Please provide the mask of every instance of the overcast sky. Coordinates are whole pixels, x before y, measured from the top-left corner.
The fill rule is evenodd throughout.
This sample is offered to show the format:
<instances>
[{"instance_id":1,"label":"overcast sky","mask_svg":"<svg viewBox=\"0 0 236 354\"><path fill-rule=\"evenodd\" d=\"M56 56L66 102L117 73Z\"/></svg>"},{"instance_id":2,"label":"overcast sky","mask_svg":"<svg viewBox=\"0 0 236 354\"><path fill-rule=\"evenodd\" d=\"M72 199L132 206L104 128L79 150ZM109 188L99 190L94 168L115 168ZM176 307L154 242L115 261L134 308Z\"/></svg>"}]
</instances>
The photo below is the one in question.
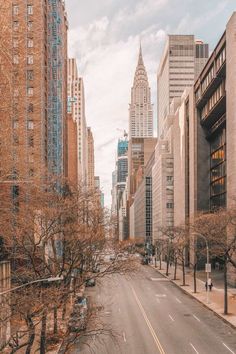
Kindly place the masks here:
<instances>
[{"instance_id":1,"label":"overcast sky","mask_svg":"<svg viewBox=\"0 0 236 354\"><path fill-rule=\"evenodd\" d=\"M235 0L66 0L66 5L69 23L69 57L76 57L80 76L84 79L86 95L86 117L88 126L91 126L94 135L95 145L95 161L96 175L100 175L102 188L105 194L105 204L110 207L111 175L115 167L115 160L117 140L121 137L124 129L128 130L128 106L130 102L130 91L138 58L139 42L141 36L144 61L147 70L152 93L152 99L155 107L154 122L156 128L156 73L167 34L194 34L196 38L210 44L210 49L213 49L224 30L227 22L232 13L236 8Z\"/></svg>"}]
</instances>

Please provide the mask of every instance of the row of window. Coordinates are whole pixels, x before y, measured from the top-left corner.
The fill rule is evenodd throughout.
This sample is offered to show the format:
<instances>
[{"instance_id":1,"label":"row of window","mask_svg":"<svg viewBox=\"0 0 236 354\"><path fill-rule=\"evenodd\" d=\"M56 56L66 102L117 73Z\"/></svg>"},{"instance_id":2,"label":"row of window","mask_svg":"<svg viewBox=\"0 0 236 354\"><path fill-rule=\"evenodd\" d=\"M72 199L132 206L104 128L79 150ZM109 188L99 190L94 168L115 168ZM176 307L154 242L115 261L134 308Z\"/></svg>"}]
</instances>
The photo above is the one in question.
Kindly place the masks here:
<instances>
[{"instance_id":1,"label":"row of window","mask_svg":"<svg viewBox=\"0 0 236 354\"><path fill-rule=\"evenodd\" d=\"M201 119L204 119L210 112L213 108L225 94L225 79L218 87L210 97L207 102L204 106L201 111Z\"/></svg>"},{"instance_id":2,"label":"row of window","mask_svg":"<svg viewBox=\"0 0 236 354\"><path fill-rule=\"evenodd\" d=\"M13 23L12 27L14 32L17 32L19 29L19 21L13 21ZM33 29L33 21L28 21L27 24L27 29L30 33Z\"/></svg>"},{"instance_id":3,"label":"row of window","mask_svg":"<svg viewBox=\"0 0 236 354\"><path fill-rule=\"evenodd\" d=\"M32 65L34 63L34 59L33 55L27 55L27 63L28 65ZM13 64L18 65L20 60L19 57L19 55L15 54L17 55L13 55Z\"/></svg>"},{"instance_id":4,"label":"row of window","mask_svg":"<svg viewBox=\"0 0 236 354\"><path fill-rule=\"evenodd\" d=\"M19 15L19 6L17 5L13 5L12 12L13 10L13 15L15 16ZM29 4L31 5L27 5L27 14L29 15L33 15L33 5Z\"/></svg>"},{"instance_id":5,"label":"row of window","mask_svg":"<svg viewBox=\"0 0 236 354\"><path fill-rule=\"evenodd\" d=\"M196 93L195 95L196 97L196 101L200 98L201 94L201 92L203 93L208 87L214 78L216 69L216 73L224 63L226 59L226 48L224 47L217 57L216 60L215 67L215 71L213 65L204 79L201 85L201 89L199 88Z\"/></svg>"},{"instance_id":6,"label":"row of window","mask_svg":"<svg viewBox=\"0 0 236 354\"><path fill-rule=\"evenodd\" d=\"M226 47L224 47L217 57L216 60L216 72L218 71L225 61L226 59Z\"/></svg>"},{"instance_id":7,"label":"row of window","mask_svg":"<svg viewBox=\"0 0 236 354\"><path fill-rule=\"evenodd\" d=\"M34 91L33 87L28 87L27 90L27 95L28 97L32 97L34 93ZM15 97L19 97L19 89L17 88L15 88L13 92L13 96Z\"/></svg>"},{"instance_id":8,"label":"row of window","mask_svg":"<svg viewBox=\"0 0 236 354\"><path fill-rule=\"evenodd\" d=\"M27 129L29 130L33 130L34 128L34 122L32 120L28 120L27 125ZM17 121L13 121L13 128L16 129L19 127L19 122Z\"/></svg>"},{"instance_id":9,"label":"row of window","mask_svg":"<svg viewBox=\"0 0 236 354\"><path fill-rule=\"evenodd\" d=\"M202 92L204 92L211 82L213 80L214 76L214 67L212 66L208 73L203 81L201 86L202 88Z\"/></svg>"},{"instance_id":10,"label":"row of window","mask_svg":"<svg viewBox=\"0 0 236 354\"><path fill-rule=\"evenodd\" d=\"M32 48L34 47L34 43L32 38L28 38L27 41L27 46L28 48ZM13 41L13 48L18 48L19 46L19 42L18 38L14 38Z\"/></svg>"}]
</instances>

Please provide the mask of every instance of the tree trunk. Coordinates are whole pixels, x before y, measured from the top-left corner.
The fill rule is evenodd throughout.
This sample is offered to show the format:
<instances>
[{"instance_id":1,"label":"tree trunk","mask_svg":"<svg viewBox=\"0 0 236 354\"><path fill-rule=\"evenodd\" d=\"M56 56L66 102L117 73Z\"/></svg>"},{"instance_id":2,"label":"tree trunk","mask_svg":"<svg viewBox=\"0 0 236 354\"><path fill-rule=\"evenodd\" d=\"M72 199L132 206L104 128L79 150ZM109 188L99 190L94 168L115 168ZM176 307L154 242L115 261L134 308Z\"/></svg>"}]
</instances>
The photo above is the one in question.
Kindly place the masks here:
<instances>
[{"instance_id":1,"label":"tree trunk","mask_svg":"<svg viewBox=\"0 0 236 354\"><path fill-rule=\"evenodd\" d=\"M193 272L194 280L194 293L198 292L197 291L197 286L196 277L197 267L197 263L195 263L194 266L194 274Z\"/></svg>"},{"instance_id":2,"label":"tree trunk","mask_svg":"<svg viewBox=\"0 0 236 354\"><path fill-rule=\"evenodd\" d=\"M32 316L27 316L27 324L29 331L29 337L28 344L26 349L25 354L30 354L31 352L32 347L34 342L35 336L35 329L33 321L31 317Z\"/></svg>"},{"instance_id":3,"label":"tree trunk","mask_svg":"<svg viewBox=\"0 0 236 354\"><path fill-rule=\"evenodd\" d=\"M62 315L62 320L65 320L66 310L66 301L63 306Z\"/></svg>"},{"instance_id":4,"label":"tree trunk","mask_svg":"<svg viewBox=\"0 0 236 354\"><path fill-rule=\"evenodd\" d=\"M174 271L174 280L178 279L177 278L177 258L175 258L175 263L174 268L175 266Z\"/></svg>"},{"instance_id":5,"label":"tree trunk","mask_svg":"<svg viewBox=\"0 0 236 354\"><path fill-rule=\"evenodd\" d=\"M169 274L169 257L167 257L166 271L166 276L170 275Z\"/></svg>"},{"instance_id":6,"label":"tree trunk","mask_svg":"<svg viewBox=\"0 0 236 354\"><path fill-rule=\"evenodd\" d=\"M159 262L160 270L162 270L162 264L161 255L160 253Z\"/></svg>"},{"instance_id":7,"label":"tree trunk","mask_svg":"<svg viewBox=\"0 0 236 354\"><path fill-rule=\"evenodd\" d=\"M169 268L170 258L169 245L167 251L166 263L167 261L166 266L166 276L170 275L169 274Z\"/></svg>"},{"instance_id":8,"label":"tree trunk","mask_svg":"<svg viewBox=\"0 0 236 354\"><path fill-rule=\"evenodd\" d=\"M185 261L183 257L182 262L182 266L183 280L183 284L181 285L185 286L186 285L185 280Z\"/></svg>"},{"instance_id":9,"label":"tree trunk","mask_svg":"<svg viewBox=\"0 0 236 354\"><path fill-rule=\"evenodd\" d=\"M43 312L41 323L41 329L40 346L40 354L46 354L46 334L47 318L47 313L45 309Z\"/></svg>"},{"instance_id":10,"label":"tree trunk","mask_svg":"<svg viewBox=\"0 0 236 354\"><path fill-rule=\"evenodd\" d=\"M55 336L58 332L58 311L57 306L54 306L53 313L54 311L54 328L53 332Z\"/></svg>"},{"instance_id":11,"label":"tree trunk","mask_svg":"<svg viewBox=\"0 0 236 354\"><path fill-rule=\"evenodd\" d=\"M227 315L228 313L228 294L227 277L227 256L225 256L224 261L224 314Z\"/></svg>"}]
</instances>

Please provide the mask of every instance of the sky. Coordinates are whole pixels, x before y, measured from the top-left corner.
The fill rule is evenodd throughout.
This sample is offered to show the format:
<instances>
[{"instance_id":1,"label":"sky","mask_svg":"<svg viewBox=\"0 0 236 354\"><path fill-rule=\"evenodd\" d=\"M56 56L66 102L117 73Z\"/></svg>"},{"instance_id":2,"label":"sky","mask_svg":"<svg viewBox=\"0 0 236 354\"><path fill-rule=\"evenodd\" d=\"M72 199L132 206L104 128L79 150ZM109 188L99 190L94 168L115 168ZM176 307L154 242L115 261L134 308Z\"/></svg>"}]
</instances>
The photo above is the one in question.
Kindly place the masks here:
<instances>
[{"instance_id":1,"label":"sky","mask_svg":"<svg viewBox=\"0 0 236 354\"><path fill-rule=\"evenodd\" d=\"M69 56L77 59L79 74L84 80L86 100L86 113L87 125L92 127L95 146L95 173L100 176L102 189L105 194L105 205L110 207L111 202L112 172L115 168L116 151L118 139L123 136L124 129L128 132L129 107L131 91L135 69L137 64L140 39L142 43L144 61L148 75L152 94L152 102L154 106L154 125L156 131L157 121L156 115L157 89L156 75L159 63L164 46L167 34L194 34L197 39L201 39L210 45L210 50L213 50L224 30L227 22L236 7L235 0L66 0L66 8L68 16L69 26L68 38Z\"/></svg>"}]
</instances>

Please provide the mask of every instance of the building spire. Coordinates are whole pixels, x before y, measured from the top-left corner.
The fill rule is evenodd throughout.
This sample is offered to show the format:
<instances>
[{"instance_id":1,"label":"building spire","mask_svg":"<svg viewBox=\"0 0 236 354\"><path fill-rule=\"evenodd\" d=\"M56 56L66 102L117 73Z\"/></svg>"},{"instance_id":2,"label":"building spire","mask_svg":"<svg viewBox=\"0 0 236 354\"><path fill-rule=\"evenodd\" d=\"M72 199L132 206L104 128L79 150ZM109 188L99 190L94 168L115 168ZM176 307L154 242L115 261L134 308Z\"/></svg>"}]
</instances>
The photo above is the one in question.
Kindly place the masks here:
<instances>
[{"instance_id":1,"label":"building spire","mask_svg":"<svg viewBox=\"0 0 236 354\"><path fill-rule=\"evenodd\" d=\"M139 53L138 66L140 65L144 66L143 58L142 54L142 50L141 37L140 39L140 46Z\"/></svg>"}]
</instances>

